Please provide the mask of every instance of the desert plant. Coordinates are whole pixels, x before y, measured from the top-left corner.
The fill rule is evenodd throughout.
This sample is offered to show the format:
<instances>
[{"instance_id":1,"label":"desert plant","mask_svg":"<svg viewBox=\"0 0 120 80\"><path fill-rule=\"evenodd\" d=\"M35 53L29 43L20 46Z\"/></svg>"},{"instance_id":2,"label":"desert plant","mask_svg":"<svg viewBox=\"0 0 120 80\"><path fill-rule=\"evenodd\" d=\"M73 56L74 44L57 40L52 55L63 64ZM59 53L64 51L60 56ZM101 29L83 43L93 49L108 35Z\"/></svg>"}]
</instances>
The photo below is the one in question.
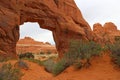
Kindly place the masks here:
<instances>
[{"instance_id":1,"label":"desert plant","mask_svg":"<svg viewBox=\"0 0 120 80\"><path fill-rule=\"evenodd\" d=\"M28 70L29 68L28 64L24 61L20 59L20 60L17 61L14 65L14 67L22 69Z\"/></svg>"},{"instance_id":2,"label":"desert plant","mask_svg":"<svg viewBox=\"0 0 120 80\"><path fill-rule=\"evenodd\" d=\"M44 52L40 52L40 55L46 54Z\"/></svg>"},{"instance_id":3,"label":"desert plant","mask_svg":"<svg viewBox=\"0 0 120 80\"><path fill-rule=\"evenodd\" d=\"M118 65L119 68L120 66L120 41L116 41L114 44L110 44L106 45L108 46L108 49L111 53L112 61L117 65Z\"/></svg>"},{"instance_id":4,"label":"desert plant","mask_svg":"<svg viewBox=\"0 0 120 80\"><path fill-rule=\"evenodd\" d=\"M66 53L64 55L59 61L55 63L51 58L51 60L47 60L44 64L46 70L49 72L53 73L55 76L59 74L63 71L68 67L71 65L76 65L74 66L78 69L84 66L84 65L88 65L88 66L90 65L90 61L89 61L92 56L100 55L100 53L102 50L102 49L101 45L98 44L92 41L90 42L83 42L82 40L78 42L79 41L76 41L70 42L70 44L69 51ZM87 62L84 62L85 61Z\"/></svg>"},{"instance_id":5,"label":"desert plant","mask_svg":"<svg viewBox=\"0 0 120 80\"><path fill-rule=\"evenodd\" d=\"M88 42L85 42L81 40L79 41L73 41L70 43L70 47L68 53L66 53L65 56L67 60L67 57L69 61L67 61L68 63L71 62L70 64L77 62L76 61L80 62L80 60L86 59L86 61L85 65L90 65L90 60L92 56L99 56L101 51L103 50L100 44L98 44L92 41ZM70 55L68 56L66 56L66 55ZM77 63L80 64L82 63Z\"/></svg>"},{"instance_id":6,"label":"desert plant","mask_svg":"<svg viewBox=\"0 0 120 80\"><path fill-rule=\"evenodd\" d=\"M82 62L79 61L81 60L78 61L73 64L75 69L81 69L83 66Z\"/></svg>"},{"instance_id":7,"label":"desert plant","mask_svg":"<svg viewBox=\"0 0 120 80\"><path fill-rule=\"evenodd\" d=\"M13 67L10 63L8 64L3 64L1 68L0 69L0 80L21 80L21 78L23 75L19 69L15 68L13 68Z\"/></svg>"},{"instance_id":8,"label":"desert plant","mask_svg":"<svg viewBox=\"0 0 120 80\"><path fill-rule=\"evenodd\" d=\"M27 53L19 54L19 57L20 59L25 58L34 58L34 57L33 53L29 52L25 52Z\"/></svg>"},{"instance_id":9,"label":"desert plant","mask_svg":"<svg viewBox=\"0 0 120 80\"><path fill-rule=\"evenodd\" d=\"M55 63L52 59L47 59L49 60L46 60L43 64L45 68L46 71L52 73L53 71L53 70Z\"/></svg>"},{"instance_id":10,"label":"desert plant","mask_svg":"<svg viewBox=\"0 0 120 80\"><path fill-rule=\"evenodd\" d=\"M53 71L52 72L54 76L56 76L65 70L68 66L66 63L65 59L62 59L56 63L53 67Z\"/></svg>"}]
</instances>

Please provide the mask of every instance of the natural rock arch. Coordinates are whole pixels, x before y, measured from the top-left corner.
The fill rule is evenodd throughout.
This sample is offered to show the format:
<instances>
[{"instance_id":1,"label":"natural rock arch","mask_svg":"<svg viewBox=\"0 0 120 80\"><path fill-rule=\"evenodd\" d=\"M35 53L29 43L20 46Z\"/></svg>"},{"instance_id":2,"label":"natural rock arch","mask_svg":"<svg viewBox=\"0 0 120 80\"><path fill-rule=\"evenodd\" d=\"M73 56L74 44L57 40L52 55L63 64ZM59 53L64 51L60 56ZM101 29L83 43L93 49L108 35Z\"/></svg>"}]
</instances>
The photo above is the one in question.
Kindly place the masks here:
<instances>
[{"instance_id":1,"label":"natural rock arch","mask_svg":"<svg viewBox=\"0 0 120 80\"><path fill-rule=\"evenodd\" d=\"M88 24L83 18L81 14L74 1L75 0L1 0L0 3L0 53L5 55L8 56L15 57L16 49L16 42L18 41L19 37L19 25L23 24L25 22L37 22L40 24L41 28L47 29L52 31L53 35L56 45L56 47L61 57L63 54L63 53L67 51L68 47L69 41L75 39L80 39L89 40L93 37L91 37L92 33L90 28Z\"/></svg>"}]
</instances>

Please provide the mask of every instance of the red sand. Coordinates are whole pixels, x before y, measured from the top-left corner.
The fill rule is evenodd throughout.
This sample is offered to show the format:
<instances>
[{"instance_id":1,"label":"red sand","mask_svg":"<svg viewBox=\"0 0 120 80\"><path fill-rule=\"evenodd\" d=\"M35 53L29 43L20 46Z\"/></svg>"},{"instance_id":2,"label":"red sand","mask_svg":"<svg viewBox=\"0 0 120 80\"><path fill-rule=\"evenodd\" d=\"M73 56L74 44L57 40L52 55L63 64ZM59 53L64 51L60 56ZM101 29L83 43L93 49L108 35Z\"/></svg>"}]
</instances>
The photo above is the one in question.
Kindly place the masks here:
<instances>
[{"instance_id":1,"label":"red sand","mask_svg":"<svg viewBox=\"0 0 120 80\"><path fill-rule=\"evenodd\" d=\"M113 64L111 63L110 58L107 54L102 57L97 57L92 59L91 61L92 65L88 68L83 68L79 70L75 70L73 66L72 68L72 66L68 68L63 72L59 75L55 77L53 76L52 75L52 74L45 72L45 71L43 67L31 62L27 62L29 61L26 62L30 65L30 70L22 70L24 74L24 77L23 75L22 80L120 80L120 71L115 69Z\"/></svg>"}]
</instances>

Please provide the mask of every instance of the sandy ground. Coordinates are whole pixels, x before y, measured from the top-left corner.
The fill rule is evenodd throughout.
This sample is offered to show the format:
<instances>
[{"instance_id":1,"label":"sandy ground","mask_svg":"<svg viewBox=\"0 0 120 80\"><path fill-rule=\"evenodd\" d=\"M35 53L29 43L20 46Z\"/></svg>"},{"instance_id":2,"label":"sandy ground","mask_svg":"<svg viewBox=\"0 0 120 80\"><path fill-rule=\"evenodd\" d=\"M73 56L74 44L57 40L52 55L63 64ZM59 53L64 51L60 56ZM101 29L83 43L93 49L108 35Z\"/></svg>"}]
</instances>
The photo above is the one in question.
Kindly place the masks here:
<instances>
[{"instance_id":1,"label":"sandy ground","mask_svg":"<svg viewBox=\"0 0 120 80\"><path fill-rule=\"evenodd\" d=\"M55 77L51 74L46 72L43 67L31 62L28 62L27 60L28 65L29 63L30 69L28 70L22 70L23 74L24 72L24 77L23 75L22 80L120 80L120 70L116 70L113 64L111 63L110 58L108 55L104 55L103 57L96 57L91 60L92 65L88 68L83 68L79 70L75 70L72 66L68 68L63 72L59 75Z\"/></svg>"}]
</instances>

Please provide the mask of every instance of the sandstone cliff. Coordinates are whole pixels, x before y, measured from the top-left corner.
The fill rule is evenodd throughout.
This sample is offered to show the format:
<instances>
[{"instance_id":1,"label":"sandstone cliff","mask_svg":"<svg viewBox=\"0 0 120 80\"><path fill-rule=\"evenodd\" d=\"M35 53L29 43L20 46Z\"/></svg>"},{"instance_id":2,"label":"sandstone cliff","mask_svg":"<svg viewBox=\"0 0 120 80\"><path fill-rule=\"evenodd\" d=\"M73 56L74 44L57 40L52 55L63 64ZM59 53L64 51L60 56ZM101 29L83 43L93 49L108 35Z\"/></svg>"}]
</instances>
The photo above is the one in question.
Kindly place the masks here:
<instances>
[{"instance_id":1,"label":"sandstone cliff","mask_svg":"<svg viewBox=\"0 0 120 80\"><path fill-rule=\"evenodd\" d=\"M26 53L27 52L31 52L35 54L46 53L47 54L48 53L53 54L57 54L57 50L56 50L55 46L54 46L49 43L48 45L48 42L46 43L41 42L37 41L36 41L33 39L29 37L25 37L24 39L20 39L17 43L16 50L17 50L17 54Z\"/></svg>"}]
</instances>

